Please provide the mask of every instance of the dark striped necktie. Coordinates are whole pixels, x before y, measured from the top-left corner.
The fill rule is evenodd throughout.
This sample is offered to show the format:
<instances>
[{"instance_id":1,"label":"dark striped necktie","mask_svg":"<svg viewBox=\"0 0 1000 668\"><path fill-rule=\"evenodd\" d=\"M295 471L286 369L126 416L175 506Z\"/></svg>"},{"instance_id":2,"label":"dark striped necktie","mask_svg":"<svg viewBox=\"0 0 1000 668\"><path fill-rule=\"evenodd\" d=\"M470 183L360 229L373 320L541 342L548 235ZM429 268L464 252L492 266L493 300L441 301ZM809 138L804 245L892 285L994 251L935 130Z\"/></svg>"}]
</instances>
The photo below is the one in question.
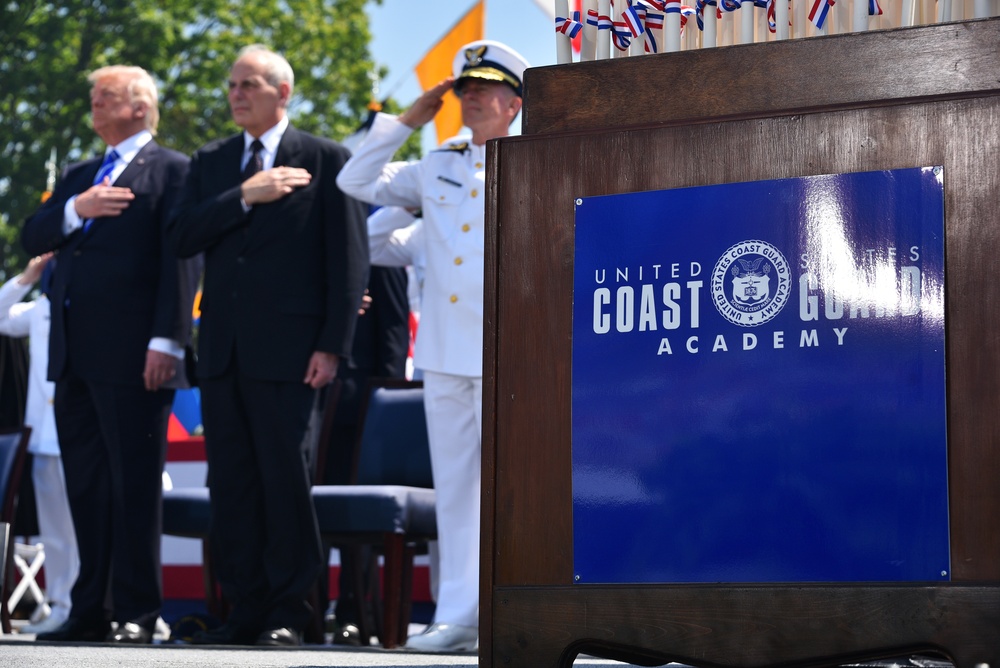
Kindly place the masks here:
<instances>
[{"instance_id":1,"label":"dark striped necktie","mask_svg":"<svg viewBox=\"0 0 1000 668\"><path fill-rule=\"evenodd\" d=\"M263 169L263 159L261 153L264 147L259 139L254 139L250 146L251 154L249 159L243 170L242 177L244 181Z\"/></svg>"}]
</instances>

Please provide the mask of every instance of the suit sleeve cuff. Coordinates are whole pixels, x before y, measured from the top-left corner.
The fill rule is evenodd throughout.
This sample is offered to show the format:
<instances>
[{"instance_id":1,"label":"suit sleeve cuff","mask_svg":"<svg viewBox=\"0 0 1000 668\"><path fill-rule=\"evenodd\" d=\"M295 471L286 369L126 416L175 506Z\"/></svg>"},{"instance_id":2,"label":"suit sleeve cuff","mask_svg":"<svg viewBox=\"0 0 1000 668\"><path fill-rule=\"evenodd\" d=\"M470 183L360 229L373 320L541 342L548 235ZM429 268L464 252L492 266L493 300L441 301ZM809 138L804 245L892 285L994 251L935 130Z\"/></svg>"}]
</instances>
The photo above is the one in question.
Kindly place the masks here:
<instances>
[{"instance_id":1,"label":"suit sleeve cuff","mask_svg":"<svg viewBox=\"0 0 1000 668\"><path fill-rule=\"evenodd\" d=\"M164 353L179 359L184 359L185 355L184 347L180 345L177 341L163 337L153 337L148 344L148 349L158 352Z\"/></svg>"},{"instance_id":2,"label":"suit sleeve cuff","mask_svg":"<svg viewBox=\"0 0 1000 668\"><path fill-rule=\"evenodd\" d=\"M68 199L64 207L63 231L66 236L83 226L83 221L77 213L75 209L75 201L77 196L75 195Z\"/></svg>"}]
</instances>

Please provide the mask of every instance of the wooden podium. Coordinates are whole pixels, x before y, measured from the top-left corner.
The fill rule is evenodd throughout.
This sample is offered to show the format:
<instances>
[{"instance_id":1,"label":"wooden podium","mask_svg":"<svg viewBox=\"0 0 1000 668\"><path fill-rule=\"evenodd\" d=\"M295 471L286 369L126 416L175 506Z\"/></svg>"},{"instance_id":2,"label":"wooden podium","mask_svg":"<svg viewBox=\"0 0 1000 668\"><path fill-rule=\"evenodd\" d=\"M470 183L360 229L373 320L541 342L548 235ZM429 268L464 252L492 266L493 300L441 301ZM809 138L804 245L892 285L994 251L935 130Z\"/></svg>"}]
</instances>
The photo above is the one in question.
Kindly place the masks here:
<instances>
[{"instance_id":1,"label":"wooden podium","mask_svg":"<svg viewBox=\"0 0 1000 668\"><path fill-rule=\"evenodd\" d=\"M579 652L651 666L671 661L708 666L828 665L929 652L944 656L963 668L984 664L1000 668L1000 18L532 69L527 72L522 135L490 143L486 252L482 568L480 666L569 667ZM948 480L951 580L931 583L574 585L571 406L574 198L703 185L922 166L944 165Z\"/></svg>"}]
</instances>

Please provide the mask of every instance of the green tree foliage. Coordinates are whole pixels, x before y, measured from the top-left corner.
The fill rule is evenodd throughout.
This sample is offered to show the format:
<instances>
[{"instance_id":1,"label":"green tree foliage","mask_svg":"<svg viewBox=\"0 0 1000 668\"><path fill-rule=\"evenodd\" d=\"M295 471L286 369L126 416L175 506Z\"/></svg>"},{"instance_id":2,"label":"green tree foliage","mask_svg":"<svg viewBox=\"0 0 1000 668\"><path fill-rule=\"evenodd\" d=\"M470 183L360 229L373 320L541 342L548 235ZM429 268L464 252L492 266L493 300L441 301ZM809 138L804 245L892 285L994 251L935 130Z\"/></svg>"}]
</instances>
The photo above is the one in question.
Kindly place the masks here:
<instances>
[{"instance_id":1,"label":"green tree foliage","mask_svg":"<svg viewBox=\"0 0 1000 668\"><path fill-rule=\"evenodd\" d=\"M289 116L298 128L338 140L352 133L366 117L375 65L368 48L371 38L364 0L98 0L0 0L0 163L0 281L27 264L18 238L22 221L36 209L46 185L46 162L55 147L60 168L104 150L89 125L89 86L85 75L99 67L112 64L136 64L148 70L160 84L159 143L188 154L209 141L238 131L229 116L226 87L229 69L239 48L260 42L286 55L297 75ZM411 158L419 153L419 136L415 133L401 154ZM387 110L398 109L389 101Z\"/></svg>"}]
</instances>

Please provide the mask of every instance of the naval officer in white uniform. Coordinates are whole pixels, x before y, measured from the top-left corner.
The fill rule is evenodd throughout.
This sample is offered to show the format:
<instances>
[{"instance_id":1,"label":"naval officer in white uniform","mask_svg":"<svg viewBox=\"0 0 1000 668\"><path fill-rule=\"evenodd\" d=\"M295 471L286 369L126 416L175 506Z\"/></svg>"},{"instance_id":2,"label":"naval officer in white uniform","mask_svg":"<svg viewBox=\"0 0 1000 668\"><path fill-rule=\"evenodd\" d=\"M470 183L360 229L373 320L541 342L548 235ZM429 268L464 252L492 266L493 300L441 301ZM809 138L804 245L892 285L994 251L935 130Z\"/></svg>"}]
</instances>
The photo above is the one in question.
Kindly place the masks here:
<instances>
[{"instance_id":1,"label":"naval officer in white uniform","mask_svg":"<svg viewBox=\"0 0 1000 668\"><path fill-rule=\"evenodd\" d=\"M367 137L338 175L337 184L345 193L370 203L422 210L423 233L410 236L411 242L422 244L426 262L420 327L416 342L414 366L424 372L425 404L435 485L440 558L440 583L434 622L423 634L409 637L406 647L424 651L450 651L474 649L478 640L483 319L485 180L485 142L506 135L521 108L522 76L529 63L508 46L484 39L461 47L455 59L454 75L423 94L412 107L398 117L379 113ZM412 132L434 118L448 89L459 95L463 122L473 135L449 140L417 162L389 162ZM371 243L376 243L392 230L371 229Z\"/></svg>"},{"instance_id":2,"label":"naval officer in white uniform","mask_svg":"<svg viewBox=\"0 0 1000 668\"><path fill-rule=\"evenodd\" d=\"M52 631L67 621L71 607L71 591L80 569L76 536L69 506L53 407L55 384L47 379L50 320L50 306L47 296L47 280L42 281L42 294L30 302L21 301L43 276L43 272L53 256L49 253L32 259L25 271L0 287L0 333L15 338L29 337L29 371L28 392L24 423L32 428L28 449L33 454L32 479L35 489L37 516L41 542L44 546L45 597L49 612L44 618L21 629L21 633L37 634Z\"/></svg>"}]
</instances>

